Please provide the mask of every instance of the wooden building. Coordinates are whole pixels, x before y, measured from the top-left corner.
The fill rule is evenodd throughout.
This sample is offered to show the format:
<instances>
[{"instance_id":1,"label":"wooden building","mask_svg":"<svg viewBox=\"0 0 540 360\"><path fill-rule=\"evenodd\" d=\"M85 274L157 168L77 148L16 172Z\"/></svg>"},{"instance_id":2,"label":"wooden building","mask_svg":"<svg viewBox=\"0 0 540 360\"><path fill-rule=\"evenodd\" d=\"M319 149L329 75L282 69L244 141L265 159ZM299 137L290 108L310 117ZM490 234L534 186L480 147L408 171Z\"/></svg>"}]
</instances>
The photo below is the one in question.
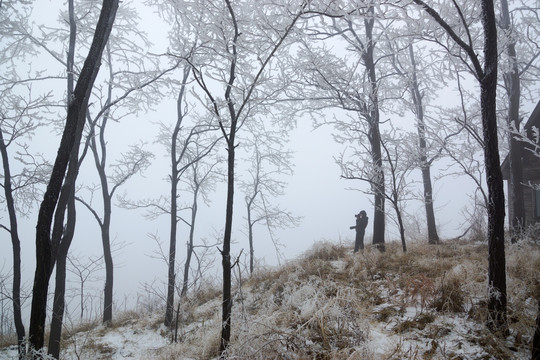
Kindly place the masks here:
<instances>
[{"instance_id":1,"label":"wooden building","mask_svg":"<svg viewBox=\"0 0 540 360\"><path fill-rule=\"evenodd\" d=\"M540 100L523 127L526 136L537 144L536 148L526 143L523 152L522 162L523 170L523 199L525 210L525 226L540 222L540 156L538 139L535 136L534 129L540 129ZM508 204L508 219L513 219L513 209L512 204L514 200L510 188L510 181L507 181L508 196L507 200ZM509 157L507 156L501 165L501 168L504 180L509 180L510 176ZM529 184L533 184L532 188Z\"/></svg>"}]
</instances>

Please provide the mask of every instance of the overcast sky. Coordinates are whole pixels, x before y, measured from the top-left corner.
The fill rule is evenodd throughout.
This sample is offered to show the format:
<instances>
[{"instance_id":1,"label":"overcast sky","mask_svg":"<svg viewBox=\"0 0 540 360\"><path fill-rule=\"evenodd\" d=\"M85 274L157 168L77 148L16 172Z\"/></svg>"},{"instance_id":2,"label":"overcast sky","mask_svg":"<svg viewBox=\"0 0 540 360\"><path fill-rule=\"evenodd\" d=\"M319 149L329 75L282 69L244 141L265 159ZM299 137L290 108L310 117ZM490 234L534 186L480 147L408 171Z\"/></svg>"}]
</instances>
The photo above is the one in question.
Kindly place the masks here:
<instances>
[{"instance_id":1,"label":"overcast sky","mask_svg":"<svg viewBox=\"0 0 540 360\"><path fill-rule=\"evenodd\" d=\"M334 159L343 149L343 145L334 142L330 134L334 131L331 127L324 127L314 130L310 118L301 118L296 121L298 126L290 135L289 148L294 151L294 175L285 180L289 183L285 196L278 201L282 206L303 219L300 226L278 232L284 259L292 259L308 249L317 241L343 242L351 247L354 234L348 227L355 224L354 214L364 209L372 217L371 197L360 191L351 189L366 189L366 185L360 182L340 179L340 170ZM168 220L166 216L153 220L144 219L142 212L113 208L111 234L116 244L124 244L115 256L115 302L119 306L127 293L133 298L141 289L141 282L166 282L166 264L150 255L157 250L157 245L147 234L156 234L163 242L164 249L168 248ZM439 235L444 240L461 234L464 229L460 226L464 220L462 210L468 204L475 185L464 176L443 178L434 181L434 198ZM123 144L134 143L141 139L151 144L155 139L158 129L150 123L157 118L176 117L174 103L169 101L155 112L124 120L120 123L111 125L108 137L113 148L118 136ZM127 191L129 196L134 199L167 194L169 190L164 180L168 175L168 159L161 149L156 149L156 157L151 167L144 173L144 177L133 179L120 192ZM211 243L222 234L225 221L225 187L222 183L213 195L209 206L203 206L199 214L196 241L205 238ZM84 208L78 207L77 232L71 248L72 253L82 257L101 254L101 241L97 224ZM35 263L34 247L36 216L36 211L28 219L21 219L21 233L23 264L23 279L27 290L31 286ZM249 254L245 226L243 206L243 195L237 189L232 254L237 256L243 248L243 255ZM255 235L255 254L262 264L274 265L278 263L273 245L262 227L257 227ZM149 11L140 13L143 18L142 27L152 30L151 39L156 45L155 52L165 51L167 45L165 36L166 28ZM7 233L3 231L0 235L0 268L3 274L9 273L11 266L11 244ZM52 162L59 139L55 137L48 130L37 135L31 142L42 145ZM57 19L57 2L53 1L36 2L38 19ZM421 201L408 201L406 208L409 219L416 218L422 221L425 216ZM178 240L178 265L183 265L187 236L187 228L181 225ZM387 241L398 241L398 234L389 217L387 231ZM439 161L432 171L433 178L438 178L445 164ZM372 231L371 221L366 232L366 242L370 243ZM214 251L217 267L213 273L217 274L220 262L219 253ZM99 291L103 285L103 280L94 283L95 291ZM122 149L111 150L112 160ZM86 169L82 176L94 176ZM413 175L419 180L421 175L416 171ZM217 147L224 153L224 143ZM104 279L104 269L99 275ZM391 212L389 203L386 211ZM422 238L416 241L428 241Z\"/></svg>"}]
</instances>

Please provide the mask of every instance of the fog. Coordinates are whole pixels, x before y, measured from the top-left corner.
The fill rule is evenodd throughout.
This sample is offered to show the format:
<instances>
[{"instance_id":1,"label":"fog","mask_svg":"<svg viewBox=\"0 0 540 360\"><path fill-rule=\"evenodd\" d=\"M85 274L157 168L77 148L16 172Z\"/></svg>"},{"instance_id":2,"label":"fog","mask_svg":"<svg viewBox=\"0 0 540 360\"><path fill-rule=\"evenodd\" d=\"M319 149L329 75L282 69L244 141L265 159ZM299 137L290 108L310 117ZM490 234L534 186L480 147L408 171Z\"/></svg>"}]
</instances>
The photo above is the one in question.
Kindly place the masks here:
<instances>
[{"instance_id":1,"label":"fog","mask_svg":"<svg viewBox=\"0 0 540 360\"><path fill-rule=\"evenodd\" d=\"M372 198L366 183L342 179L340 169L335 159L344 149L345 145L336 143L332 137L335 130L329 125L315 128L308 115L295 119L297 127L289 133L290 138L286 146L293 151L294 175L284 178L288 185L284 196L276 200L283 208L302 218L301 224L295 228L277 230L278 246L271 241L263 225L256 227L254 249L258 267L275 266L295 257L307 250L316 242L323 241L349 244L352 250L354 216L361 210L366 210L370 218L373 212ZM161 241L164 251L168 248L169 222L166 216L148 220L145 210L128 210L115 207L112 214L111 237L113 241L115 268L114 297L116 308L133 306L140 295L145 296L144 283L149 284L155 289L164 293L168 266L159 255L159 247L154 238ZM152 164L142 175L129 180L119 192L134 200L168 195L169 160L166 153L155 142L158 130L154 122L167 118L174 119L176 110L173 99L169 98L147 113L128 117L108 128L109 158L114 159L131 144L143 141L156 154ZM448 160L443 159L435 163L432 172L434 183L434 199L439 234L442 240L462 235L467 218L464 211L470 204L476 185L465 176L447 176ZM215 265L207 270L207 279L219 285L219 250L225 219L225 183L219 183L208 204L200 204L195 240L198 246L203 240L212 245L210 257ZM99 257L102 251L99 229L91 214L81 206L77 208L77 227L70 254L83 260L88 257ZM25 293L30 293L35 265L35 229L38 203L31 214L20 220L22 251L23 285ZM409 241L427 242L424 228L414 226L424 222L425 215L421 198L420 172L416 169L411 174L417 196L403 203L407 224L407 237ZM245 265L249 253L243 204L243 194L236 189L232 253L234 257L241 255L240 262ZM163 54L167 48L166 36L167 28L150 9L141 7L141 27L149 31L150 40L156 44L150 51ZM38 131L30 141L33 150L42 152L52 163L59 143L59 134L48 127ZM12 264L9 234L5 231L0 234L0 269L3 277L11 273ZM36 21L56 22L58 10L56 2L44 1L36 4ZM188 230L184 225L179 225L177 265L180 273L183 264ZM103 287L105 269L100 269L87 285L88 293L98 297ZM398 241L398 234L394 221L391 207L387 205L386 241ZM92 162L88 159L78 179L98 183ZM402 126L412 128L414 121L412 114L405 114L401 122ZM442 92L438 105L444 106L450 99ZM72 275L67 288L75 289L78 285ZM366 231L366 243L370 244L371 222ZM217 149L225 155L225 143L218 143ZM70 311L76 306L76 299L71 295ZM242 164L238 163L238 173L242 173ZM3 212L2 220L7 220L7 213ZM98 307L100 302L96 300L93 306ZM58 89L65 85L59 81ZM25 307L29 306L30 300L26 300Z\"/></svg>"}]
</instances>

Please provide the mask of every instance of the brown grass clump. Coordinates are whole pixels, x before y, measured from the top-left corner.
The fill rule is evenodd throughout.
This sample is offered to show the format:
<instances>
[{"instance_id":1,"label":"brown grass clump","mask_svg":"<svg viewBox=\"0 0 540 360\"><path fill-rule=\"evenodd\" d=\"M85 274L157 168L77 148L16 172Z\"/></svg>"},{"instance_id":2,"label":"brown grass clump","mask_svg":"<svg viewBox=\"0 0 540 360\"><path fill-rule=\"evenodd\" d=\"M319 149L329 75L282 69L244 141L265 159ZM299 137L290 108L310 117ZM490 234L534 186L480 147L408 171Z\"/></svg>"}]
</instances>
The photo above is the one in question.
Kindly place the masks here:
<instances>
[{"instance_id":1,"label":"brown grass clump","mask_svg":"<svg viewBox=\"0 0 540 360\"><path fill-rule=\"evenodd\" d=\"M207 284L200 287L196 290L194 294L190 295L191 301L196 305L201 305L221 296L221 291L220 287L213 284Z\"/></svg>"},{"instance_id":2,"label":"brown grass clump","mask_svg":"<svg viewBox=\"0 0 540 360\"><path fill-rule=\"evenodd\" d=\"M429 303L430 307L435 309L440 312L463 312L466 296L462 288L462 280L455 276L445 276L440 280L436 289L434 289L433 300Z\"/></svg>"},{"instance_id":3,"label":"brown grass clump","mask_svg":"<svg viewBox=\"0 0 540 360\"><path fill-rule=\"evenodd\" d=\"M0 348L3 348L11 346L16 346L17 344L17 338L15 334L13 333L9 334L2 334L0 337Z\"/></svg>"},{"instance_id":4,"label":"brown grass clump","mask_svg":"<svg viewBox=\"0 0 540 360\"><path fill-rule=\"evenodd\" d=\"M424 330L427 324L431 323L435 320L435 316L433 314L425 313L421 313L412 319L407 319L398 323L393 329L395 333L399 334L415 329Z\"/></svg>"},{"instance_id":5,"label":"brown grass clump","mask_svg":"<svg viewBox=\"0 0 540 360\"><path fill-rule=\"evenodd\" d=\"M340 244L334 244L330 242L323 241L317 243L308 251L304 254L302 258L306 260L318 260L331 261L340 260L344 258L346 253L351 250Z\"/></svg>"}]
</instances>

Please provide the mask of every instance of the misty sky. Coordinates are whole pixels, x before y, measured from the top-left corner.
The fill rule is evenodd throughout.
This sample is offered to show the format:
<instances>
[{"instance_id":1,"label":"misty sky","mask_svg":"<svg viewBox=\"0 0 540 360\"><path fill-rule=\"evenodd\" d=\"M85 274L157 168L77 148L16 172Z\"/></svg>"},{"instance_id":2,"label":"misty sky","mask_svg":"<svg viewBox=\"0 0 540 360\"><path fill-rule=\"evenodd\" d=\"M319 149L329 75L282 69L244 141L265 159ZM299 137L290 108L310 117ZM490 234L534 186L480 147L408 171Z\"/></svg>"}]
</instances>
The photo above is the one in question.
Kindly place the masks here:
<instances>
[{"instance_id":1,"label":"misty sky","mask_svg":"<svg viewBox=\"0 0 540 360\"><path fill-rule=\"evenodd\" d=\"M314 130L310 118L297 118L297 128L291 132L288 147L294 151L294 175L285 179L288 183L285 196L278 200L282 207L303 218L301 225L295 228L278 231L284 259L290 259L307 250L317 241L343 242L352 246L354 234L348 227L354 224L354 214L364 209L372 217L371 196L359 191L368 189L363 182L340 179L340 170L334 159L343 149L343 144L334 143L331 135L334 129L329 126ZM165 283L166 279L166 263L150 256L159 248L147 234L155 234L163 243L163 250L168 248L168 218L164 216L153 220L144 219L144 212L114 208L112 216L111 239L122 248L115 253L115 301L118 307L124 300L124 294L129 294L132 301L144 282ZM144 140L155 152L155 158L142 177L133 178L118 192L135 200L168 194L168 159L163 150L153 143L159 129L151 123L157 119L176 116L174 101L168 100L151 112L125 119L120 123L111 125L107 135L111 148L109 158L113 159L129 144ZM432 173L434 180L434 197L439 236L444 239L460 235L464 230L461 226L464 221L463 208L469 205L475 186L467 177L439 177L448 164L441 160L435 163ZM225 221L225 184L221 183L212 195L210 204L201 207L196 234L196 244L204 237L211 245L221 236ZM93 255L98 257L102 250L98 224L83 207L79 206L76 233L71 249L72 254L82 257ZM37 210L27 218L20 220L23 262L23 279L26 289L30 289L35 265L34 241ZM242 193L237 188L235 200L235 221L233 225L232 255L238 255L243 248L244 257L249 253L245 228ZM150 40L155 43L154 53L164 52L167 48L166 27L147 9L141 12L141 27L150 31ZM262 227L258 225L255 229L255 254L262 264L274 265L278 263L273 245ZM48 129L37 133L32 142L34 149L38 147L53 162L59 139L58 135ZM7 233L3 231L0 235L0 269L4 275L11 270L11 244ZM55 1L36 2L36 21L53 21L57 19L58 5ZM413 224L415 218L422 222L425 215L420 200L409 200L405 207L408 224ZM188 229L180 224L178 242L178 265L183 265ZM398 234L390 216L387 219L387 241L398 241ZM98 182L94 167L90 166L81 172L82 179L95 178L94 183ZM92 284L95 292L103 287L104 269L97 276L103 278ZM413 122L412 115L401 120L404 127L410 127ZM366 243L370 243L372 230L371 221L366 230ZM443 92L439 105L452 101ZM225 143L220 143L217 148L225 154ZM219 253L214 249L215 262L219 265ZM420 182L420 171L414 171L413 175ZM421 193L421 184L417 183L417 194ZM387 213L391 215L391 206L387 203ZM413 228L409 236L418 237ZM428 242L425 236L415 240ZM7 213L2 213L3 220L7 219ZM210 273L217 274L219 267Z\"/></svg>"}]
</instances>

